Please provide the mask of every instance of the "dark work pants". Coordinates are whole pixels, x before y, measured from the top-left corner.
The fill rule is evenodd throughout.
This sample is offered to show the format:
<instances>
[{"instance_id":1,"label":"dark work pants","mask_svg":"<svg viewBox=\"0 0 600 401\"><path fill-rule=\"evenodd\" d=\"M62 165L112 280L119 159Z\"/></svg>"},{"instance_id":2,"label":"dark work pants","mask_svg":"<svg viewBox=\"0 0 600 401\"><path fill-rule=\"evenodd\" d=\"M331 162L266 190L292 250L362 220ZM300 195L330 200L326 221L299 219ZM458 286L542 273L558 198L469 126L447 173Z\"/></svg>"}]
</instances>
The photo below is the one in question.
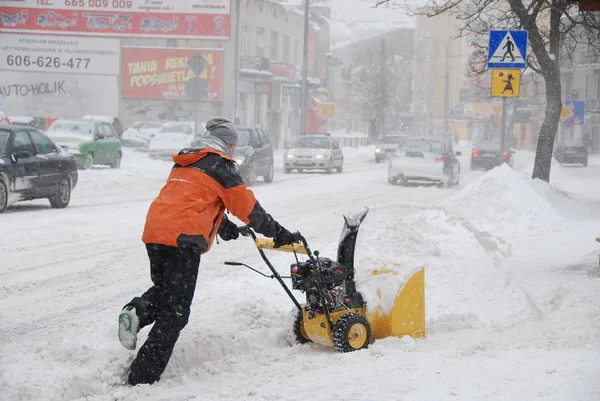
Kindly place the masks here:
<instances>
[{"instance_id":1,"label":"dark work pants","mask_svg":"<svg viewBox=\"0 0 600 401\"><path fill-rule=\"evenodd\" d=\"M146 383L150 384L159 380L168 363L177 340L181 331L187 324L190 312L190 308L194 295L200 260L200 250L196 247L174 247L157 244L146 244L147 251L150 262L151 278L154 285L150 288L140 297L134 298L129 305L135 306L140 322L140 328L154 323L146 341L142 346L131 366L129 378L129 383L133 385Z\"/></svg>"}]
</instances>

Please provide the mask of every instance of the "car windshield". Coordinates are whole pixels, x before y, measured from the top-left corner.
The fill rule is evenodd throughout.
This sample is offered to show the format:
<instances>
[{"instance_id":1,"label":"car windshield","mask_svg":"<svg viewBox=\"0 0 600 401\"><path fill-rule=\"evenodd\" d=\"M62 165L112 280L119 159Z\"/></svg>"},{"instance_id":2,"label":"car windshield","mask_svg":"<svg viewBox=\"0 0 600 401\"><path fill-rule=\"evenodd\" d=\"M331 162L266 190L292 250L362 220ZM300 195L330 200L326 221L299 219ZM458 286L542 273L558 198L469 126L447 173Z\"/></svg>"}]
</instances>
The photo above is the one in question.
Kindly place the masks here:
<instances>
[{"instance_id":1,"label":"car windshield","mask_svg":"<svg viewBox=\"0 0 600 401\"><path fill-rule=\"evenodd\" d=\"M93 124L91 122L62 120L57 120L49 127L47 131L50 135L55 132L67 132L79 135L91 136Z\"/></svg>"},{"instance_id":2,"label":"car windshield","mask_svg":"<svg viewBox=\"0 0 600 401\"><path fill-rule=\"evenodd\" d=\"M292 144L292 148L317 148L326 149L331 147L330 142L328 138L318 137L311 137L305 136L300 138Z\"/></svg>"},{"instance_id":3,"label":"car windshield","mask_svg":"<svg viewBox=\"0 0 600 401\"><path fill-rule=\"evenodd\" d=\"M384 144L400 144L402 141L402 137L398 136L385 136L387 137L383 137L381 143Z\"/></svg>"},{"instance_id":4,"label":"car windshield","mask_svg":"<svg viewBox=\"0 0 600 401\"><path fill-rule=\"evenodd\" d=\"M160 130L161 133L183 133L189 135L193 135L193 131L190 125L188 124L172 124L167 125L164 125Z\"/></svg>"},{"instance_id":5,"label":"car windshield","mask_svg":"<svg viewBox=\"0 0 600 401\"><path fill-rule=\"evenodd\" d=\"M425 139L411 139L407 141L406 148L411 149L426 151L437 152L442 152L442 142L438 141L431 140Z\"/></svg>"},{"instance_id":6,"label":"car windshield","mask_svg":"<svg viewBox=\"0 0 600 401\"><path fill-rule=\"evenodd\" d=\"M153 122L143 122L137 127L135 128L142 129L149 129L160 128L164 123L157 122L159 123Z\"/></svg>"},{"instance_id":7,"label":"car windshield","mask_svg":"<svg viewBox=\"0 0 600 401\"><path fill-rule=\"evenodd\" d=\"M240 129L238 131L239 136L237 144L237 147L245 147L250 146L250 130Z\"/></svg>"},{"instance_id":8,"label":"car windshield","mask_svg":"<svg viewBox=\"0 0 600 401\"><path fill-rule=\"evenodd\" d=\"M564 146L567 147L583 147L584 145L582 141L578 139L567 139L569 140L564 140Z\"/></svg>"},{"instance_id":9,"label":"car windshield","mask_svg":"<svg viewBox=\"0 0 600 401\"><path fill-rule=\"evenodd\" d=\"M7 150L7 145L10 132L6 130L0 130L0 154L5 154Z\"/></svg>"}]
</instances>

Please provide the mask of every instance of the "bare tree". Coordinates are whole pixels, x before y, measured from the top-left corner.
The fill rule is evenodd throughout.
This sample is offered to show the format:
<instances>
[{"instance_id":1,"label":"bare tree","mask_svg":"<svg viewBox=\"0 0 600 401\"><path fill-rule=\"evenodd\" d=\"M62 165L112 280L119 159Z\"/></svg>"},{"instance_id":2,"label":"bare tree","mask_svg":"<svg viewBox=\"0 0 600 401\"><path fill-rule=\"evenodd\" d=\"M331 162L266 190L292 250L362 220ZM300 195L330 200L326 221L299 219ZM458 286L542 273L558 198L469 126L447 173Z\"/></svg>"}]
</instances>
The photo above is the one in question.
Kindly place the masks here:
<instances>
[{"instance_id":1,"label":"bare tree","mask_svg":"<svg viewBox=\"0 0 600 401\"><path fill-rule=\"evenodd\" d=\"M600 47L600 17L598 13L581 13L573 2L566 0L428 0L425 6L410 5L408 0L373 0L374 6L386 6L405 9L409 15L423 15L431 17L444 13L453 13L458 21L461 35L472 33L478 34L481 39L473 43L477 50L472 57L472 68L475 75L486 71L487 37L490 30L527 30L529 34L529 45L532 51L527 60L527 66L542 76L545 84L546 112L538 137L535 162L532 178L538 178L548 182L550 178L552 151L559 124L562 107L560 73L561 62L570 59L576 45L584 43L596 47Z\"/></svg>"},{"instance_id":2,"label":"bare tree","mask_svg":"<svg viewBox=\"0 0 600 401\"><path fill-rule=\"evenodd\" d=\"M396 97L398 89L395 64L396 58L390 50L386 39L381 39L379 47L370 49L357 53L353 61L352 86L353 91L351 101L353 110L360 111L371 109L377 111L371 122L370 136L374 139L387 131L396 115Z\"/></svg>"}]
</instances>

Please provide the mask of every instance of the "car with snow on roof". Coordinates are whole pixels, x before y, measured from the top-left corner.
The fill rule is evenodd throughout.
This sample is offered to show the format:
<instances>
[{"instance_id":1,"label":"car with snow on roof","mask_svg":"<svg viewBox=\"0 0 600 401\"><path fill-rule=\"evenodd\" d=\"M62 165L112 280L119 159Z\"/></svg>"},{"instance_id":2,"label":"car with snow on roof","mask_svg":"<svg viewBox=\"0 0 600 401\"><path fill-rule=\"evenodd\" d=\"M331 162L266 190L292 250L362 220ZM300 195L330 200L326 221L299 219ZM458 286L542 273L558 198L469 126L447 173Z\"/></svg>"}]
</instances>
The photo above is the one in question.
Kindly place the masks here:
<instances>
[{"instance_id":1,"label":"car with snow on roof","mask_svg":"<svg viewBox=\"0 0 600 401\"><path fill-rule=\"evenodd\" d=\"M77 163L74 156L61 148L58 144L40 130L32 127L9 125L0 125L0 213L3 213L10 204L20 201L47 198L53 208L66 208L70 201L71 193L78 181Z\"/></svg>"},{"instance_id":2,"label":"car with snow on roof","mask_svg":"<svg viewBox=\"0 0 600 401\"><path fill-rule=\"evenodd\" d=\"M391 184L399 184L406 185L410 183L435 184L441 187L449 187L459 184L461 168L460 163L456 156L460 156L461 152L454 152L450 143L442 139L427 137L412 137L407 139L405 147L394 152L388 163L388 182Z\"/></svg>"},{"instance_id":3,"label":"car with snow on roof","mask_svg":"<svg viewBox=\"0 0 600 401\"><path fill-rule=\"evenodd\" d=\"M180 150L191 146L193 142L206 133L206 127L204 123L199 123L192 121L173 121L163 124L151 141L148 147L148 154L152 159L172 160L172 154L178 154Z\"/></svg>"},{"instance_id":4,"label":"car with snow on roof","mask_svg":"<svg viewBox=\"0 0 600 401\"><path fill-rule=\"evenodd\" d=\"M395 152L399 148L403 147L406 141L406 135L390 134L383 137L376 146L374 154L376 164L379 163L389 158L391 154Z\"/></svg>"},{"instance_id":5,"label":"car with snow on roof","mask_svg":"<svg viewBox=\"0 0 600 401\"><path fill-rule=\"evenodd\" d=\"M339 173L343 172L344 157L343 152L336 139L329 134L306 134L297 138L297 140L286 144L286 150L283 156L284 173L289 174L294 168L299 172L306 170L324 170L328 174L332 173L334 169Z\"/></svg>"}]
</instances>

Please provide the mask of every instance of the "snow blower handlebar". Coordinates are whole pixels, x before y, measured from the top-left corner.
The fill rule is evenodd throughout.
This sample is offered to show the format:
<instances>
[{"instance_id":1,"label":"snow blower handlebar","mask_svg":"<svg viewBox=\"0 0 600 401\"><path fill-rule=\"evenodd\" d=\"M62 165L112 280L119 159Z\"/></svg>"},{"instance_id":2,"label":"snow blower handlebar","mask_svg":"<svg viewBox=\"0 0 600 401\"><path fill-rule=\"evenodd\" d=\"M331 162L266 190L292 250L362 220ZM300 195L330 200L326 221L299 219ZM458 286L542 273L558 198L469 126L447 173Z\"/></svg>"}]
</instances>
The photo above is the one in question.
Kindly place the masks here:
<instances>
[{"instance_id":1,"label":"snow blower handlebar","mask_svg":"<svg viewBox=\"0 0 600 401\"><path fill-rule=\"evenodd\" d=\"M302 307L296 299L282 279L282 278L270 262L263 250L263 248L268 249L273 249L277 250L281 248L275 248L272 246L272 241L269 241L271 244L267 245L264 243L261 244L253 230L247 226L238 227L241 236L248 236L252 237L263 260L272 272L272 276L269 276L262 273L251 267L239 262L225 262L226 265L239 266L244 266L266 277L272 278L276 278L284 289L299 311L302 311ZM305 238L298 232L292 233L292 234L296 242L302 242L306 253L312 260L312 255ZM295 252L297 248L290 248ZM290 278L286 276L285 278Z\"/></svg>"}]
</instances>

